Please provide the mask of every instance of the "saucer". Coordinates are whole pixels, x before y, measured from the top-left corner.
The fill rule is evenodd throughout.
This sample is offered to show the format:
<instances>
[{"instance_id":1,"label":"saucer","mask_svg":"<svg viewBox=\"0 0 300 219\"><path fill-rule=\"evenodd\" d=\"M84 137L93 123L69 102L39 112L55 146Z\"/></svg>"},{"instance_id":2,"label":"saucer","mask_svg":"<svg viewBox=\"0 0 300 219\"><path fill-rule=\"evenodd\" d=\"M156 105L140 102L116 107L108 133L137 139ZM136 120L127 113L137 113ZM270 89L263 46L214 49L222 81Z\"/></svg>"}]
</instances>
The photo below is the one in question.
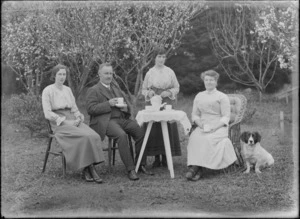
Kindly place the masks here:
<instances>
[{"instance_id":1,"label":"saucer","mask_svg":"<svg viewBox=\"0 0 300 219\"><path fill-rule=\"evenodd\" d=\"M118 107L124 107L128 105L126 104L121 104L118 103L114 105Z\"/></svg>"}]
</instances>

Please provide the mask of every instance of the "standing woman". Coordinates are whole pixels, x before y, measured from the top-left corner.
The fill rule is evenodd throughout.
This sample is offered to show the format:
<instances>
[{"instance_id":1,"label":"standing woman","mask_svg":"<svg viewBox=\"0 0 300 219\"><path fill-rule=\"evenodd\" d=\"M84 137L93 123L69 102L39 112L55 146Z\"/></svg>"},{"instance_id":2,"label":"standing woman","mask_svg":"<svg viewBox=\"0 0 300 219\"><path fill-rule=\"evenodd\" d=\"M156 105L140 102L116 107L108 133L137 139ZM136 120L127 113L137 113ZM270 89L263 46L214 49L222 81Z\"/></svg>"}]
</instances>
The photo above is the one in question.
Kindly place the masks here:
<instances>
[{"instance_id":1,"label":"standing woman","mask_svg":"<svg viewBox=\"0 0 300 219\"><path fill-rule=\"evenodd\" d=\"M160 95L162 98L162 102L166 102L174 108L176 100L176 96L179 92L179 84L176 77L174 71L170 68L164 65L166 60L166 52L163 48L159 48L154 51L155 63L154 67L150 68L146 74L144 80L142 88L142 93L145 97L146 105L151 105L150 100L154 95ZM160 122L154 122L152 127L146 147L145 152L145 156L155 156L155 160L151 167L167 166L164 144L161 126ZM168 129L169 133L172 156L181 156L181 151L178 130L176 122L168 122ZM160 161L160 155L162 155L162 159Z\"/></svg>"},{"instance_id":2,"label":"standing woman","mask_svg":"<svg viewBox=\"0 0 300 219\"><path fill-rule=\"evenodd\" d=\"M194 100L192 114L192 120L198 127L191 133L187 148L187 162L190 170L186 174L186 179L195 181L200 179L202 175L202 166L211 169L222 169L227 167L236 161L237 158L231 141L228 137L228 126L230 118L230 102L228 96L216 89L219 74L213 70L209 70L202 73L201 78L204 82L206 90L197 94Z\"/></svg>"},{"instance_id":3,"label":"standing woman","mask_svg":"<svg viewBox=\"0 0 300 219\"><path fill-rule=\"evenodd\" d=\"M42 104L45 117L50 123L52 129L58 142L61 146L66 160L66 167L70 170L74 170L83 169L83 173L82 177L89 182L94 181L98 183L102 183L102 179L98 175L95 170L94 165L98 164L104 161L104 157L101 147L100 149L101 141L99 135L87 125L83 123L85 117L79 111L75 102L75 99L70 88L64 85L63 85L66 79L68 69L65 65L58 64L53 68L51 77L55 82L44 89L42 93Z\"/></svg>"}]
</instances>

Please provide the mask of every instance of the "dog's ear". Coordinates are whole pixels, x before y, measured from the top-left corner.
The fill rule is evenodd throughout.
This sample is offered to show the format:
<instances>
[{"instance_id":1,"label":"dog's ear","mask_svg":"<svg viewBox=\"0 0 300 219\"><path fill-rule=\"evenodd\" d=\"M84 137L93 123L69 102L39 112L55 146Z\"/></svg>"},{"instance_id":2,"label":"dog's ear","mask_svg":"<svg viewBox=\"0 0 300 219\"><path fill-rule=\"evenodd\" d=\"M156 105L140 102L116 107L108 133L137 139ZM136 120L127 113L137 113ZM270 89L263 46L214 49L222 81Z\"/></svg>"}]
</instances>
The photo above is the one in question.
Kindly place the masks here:
<instances>
[{"instance_id":1,"label":"dog's ear","mask_svg":"<svg viewBox=\"0 0 300 219\"><path fill-rule=\"evenodd\" d=\"M255 132L255 135L258 143L259 142L261 141L261 135L257 132Z\"/></svg>"},{"instance_id":2,"label":"dog's ear","mask_svg":"<svg viewBox=\"0 0 300 219\"><path fill-rule=\"evenodd\" d=\"M248 132L243 132L240 137L240 140L246 143L247 141L247 136Z\"/></svg>"}]
</instances>

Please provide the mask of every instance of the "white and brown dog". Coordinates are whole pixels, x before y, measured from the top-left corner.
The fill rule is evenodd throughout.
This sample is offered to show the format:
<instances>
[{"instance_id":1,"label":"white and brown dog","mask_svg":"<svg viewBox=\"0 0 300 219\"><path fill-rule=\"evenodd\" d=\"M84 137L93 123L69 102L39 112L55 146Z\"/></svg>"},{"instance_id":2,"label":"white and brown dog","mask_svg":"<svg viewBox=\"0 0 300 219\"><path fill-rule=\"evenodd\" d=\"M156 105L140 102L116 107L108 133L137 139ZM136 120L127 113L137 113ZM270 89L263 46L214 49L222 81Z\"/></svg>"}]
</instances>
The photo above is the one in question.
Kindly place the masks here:
<instances>
[{"instance_id":1,"label":"white and brown dog","mask_svg":"<svg viewBox=\"0 0 300 219\"><path fill-rule=\"evenodd\" d=\"M246 131L241 134L240 139L243 143L241 149L241 153L245 162L247 170L243 173L249 173L251 165L255 165L255 172L257 173L261 173L260 169L262 166L262 168L270 166L274 164L274 160L271 154L266 151L260 144L261 136L258 132L250 132Z\"/></svg>"}]
</instances>

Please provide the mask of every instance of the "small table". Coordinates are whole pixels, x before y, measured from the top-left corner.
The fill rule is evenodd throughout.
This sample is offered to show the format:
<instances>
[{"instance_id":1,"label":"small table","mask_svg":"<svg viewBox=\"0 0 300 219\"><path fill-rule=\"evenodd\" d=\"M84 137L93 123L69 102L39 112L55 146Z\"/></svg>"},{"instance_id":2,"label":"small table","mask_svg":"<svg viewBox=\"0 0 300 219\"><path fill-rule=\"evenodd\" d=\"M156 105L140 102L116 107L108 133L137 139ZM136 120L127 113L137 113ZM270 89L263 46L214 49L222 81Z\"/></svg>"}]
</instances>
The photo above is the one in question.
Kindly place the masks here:
<instances>
[{"instance_id":1,"label":"small table","mask_svg":"<svg viewBox=\"0 0 300 219\"><path fill-rule=\"evenodd\" d=\"M136 166L136 167L135 171L138 172L139 167L148 139L153 123L154 122L161 122L163 138L166 154L168 168L170 172L171 178L174 178L174 173L173 164L170 145L169 136L167 125L167 121L171 121L174 120L178 121L182 124L184 128L185 134L188 134L191 127L191 124L185 112L184 111L176 110L151 111L143 110L139 111L136 117L137 123L141 126L144 122L148 122L148 123L145 135L141 149Z\"/></svg>"}]
</instances>

